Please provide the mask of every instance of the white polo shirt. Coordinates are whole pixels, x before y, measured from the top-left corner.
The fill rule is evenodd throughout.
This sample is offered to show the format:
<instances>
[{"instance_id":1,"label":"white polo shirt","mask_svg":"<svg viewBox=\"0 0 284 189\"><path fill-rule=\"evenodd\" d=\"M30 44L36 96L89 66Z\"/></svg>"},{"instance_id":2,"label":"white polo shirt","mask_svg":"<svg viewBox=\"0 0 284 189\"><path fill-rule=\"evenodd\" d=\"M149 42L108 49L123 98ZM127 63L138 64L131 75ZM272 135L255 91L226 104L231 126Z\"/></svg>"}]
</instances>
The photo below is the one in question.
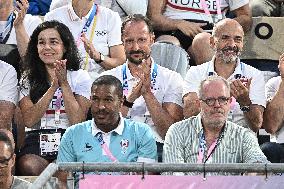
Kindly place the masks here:
<instances>
[{"instance_id":1,"label":"white polo shirt","mask_svg":"<svg viewBox=\"0 0 284 189\"><path fill-rule=\"evenodd\" d=\"M249 97L252 104L260 105L266 108L266 101L264 92L265 88L265 82L263 73L255 68L246 64L241 62L239 59L234 72L228 79L229 82L235 80L235 77L238 76L241 78L248 79L252 78L249 93ZM205 79L211 75L217 75L214 69L214 63L212 60L208 62L197 66L193 66L189 69L187 73L184 81L183 92L183 96L189 92L193 92L198 93L198 91L201 81ZM228 120L246 128L249 128L248 123L245 119L243 112L240 109L240 105L236 102L231 104L231 108L230 112L228 116Z\"/></svg>"},{"instance_id":2,"label":"white polo shirt","mask_svg":"<svg viewBox=\"0 0 284 189\"><path fill-rule=\"evenodd\" d=\"M109 56L110 52L110 47L122 44L121 37L121 20L117 12L111 10L102 6L98 5L97 8L97 16L96 23L94 31L94 37L92 42L96 50L106 56ZM57 20L63 23L68 26L73 35L75 42L79 43L78 47L80 52L83 59L82 66L83 68L86 61L86 57L87 53L85 50L83 42L81 42L80 37L83 28L91 13L93 8L89 11L87 15L81 19L77 16L73 8L71 2L70 4L56 9L46 14L44 20L47 21L53 20ZM95 61L89 58L87 69L92 78L98 77L98 74L104 71L103 67L95 63ZM92 32L92 28L94 25L94 19L93 19L86 33L89 40Z\"/></svg>"},{"instance_id":3,"label":"white polo shirt","mask_svg":"<svg viewBox=\"0 0 284 189\"><path fill-rule=\"evenodd\" d=\"M0 60L0 101L7 101L11 102L16 105L18 101L18 94L17 85L18 83L16 69L15 71L14 67L9 64L5 62Z\"/></svg>"},{"instance_id":4,"label":"white polo shirt","mask_svg":"<svg viewBox=\"0 0 284 189\"><path fill-rule=\"evenodd\" d=\"M42 20L37 16L33 16L29 14L26 14L25 19L24 17L24 21L23 23L25 28L28 35L29 36L31 36L33 32L38 25L42 23ZM9 38L6 43L7 44L17 44L16 37L15 28L13 27L10 34Z\"/></svg>"},{"instance_id":5,"label":"white polo shirt","mask_svg":"<svg viewBox=\"0 0 284 189\"><path fill-rule=\"evenodd\" d=\"M265 90L266 98L268 101L272 99L274 97L280 86L281 82L282 81L281 76L276 76L278 77L274 77L268 80L265 86ZM275 136L276 137L276 142L279 143L284 143L284 124L282 124L282 126L280 130L278 131L277 132ZM274 136L270 135L273 137L275 137Z\"/></svg>"},{"instance_id":6,"label":"white polo shirt","mask_svg":"<svg viewBox=\"0 0 284 189\"><path fill-rule=\"evenodd\" d=\"M152 92L157 99L160 104L168 102L174 103L182 107L182 87L183 81L182 77L178 73L161 66L157 64L157 74L155 88ZM128 113L128 117L133 120L143 122L149 125L153 130L156 141L163 143L163 141L156 130L149 111L146 106L145 99L141 96L135 100L133 106ZM111 75L117 77L123 84L123 66L126 65L126 71L129 94L135 84L136 80L131 74L130 70L128 68L128 62L122 65L107 71L103 72L102 75ZM152 76L154 65L154 60L152 59L151 72Z\"/></svg>"},{"instance_id":7,"label":"white polo shirt","mask_svg":"<svg viewBox=\"0 0 284 189\"><path fill-rule=\"evenodd\" d=\"M82 96L88 99L90 99L91 93L91 88L92 82L87 72L87 71L81 69L77 71L67 71L67 80L73 93L74 94ZM46 110L45 114L41 120L32 127L32 130L41 129L39 128L46 129L55 129L56 125L54 125L55 114L56 106L57 95L59 91L58 92L58 88L52 99L47 110ZM64 99L62 97L60 100L60 120L62 123L56 128L60 128L65 129L69 126L70 126L68 119L67 114L65 111ZM26 96L30 96L30 85L26 79L25 80L21 80L20 99L20 100ZM31 129L26 128L26 132L27 131Z\"/></svg>"},{"instance_id":8,"label":"white polo shirt","mask_svg":"<svg viewBox=\"0 0 284 189\"><path fill-rule=\"evenodd\" d=\"M166 3L166 9L164 13L165 16L170 18L173 19L191 19L207 21L208 20L208 16L209 15L205 14L203 7L202 9L201 1L189 0L167 0ZM219 0L220 2L220 6L222 13L222 17L225 18L225 15L228 10L232 11L241 7L249 3L249 0ZM206 3L210 12L212 17L216 17L217 15L217 7L216 0L206 0Z\"/></svg>"}]
</instances>

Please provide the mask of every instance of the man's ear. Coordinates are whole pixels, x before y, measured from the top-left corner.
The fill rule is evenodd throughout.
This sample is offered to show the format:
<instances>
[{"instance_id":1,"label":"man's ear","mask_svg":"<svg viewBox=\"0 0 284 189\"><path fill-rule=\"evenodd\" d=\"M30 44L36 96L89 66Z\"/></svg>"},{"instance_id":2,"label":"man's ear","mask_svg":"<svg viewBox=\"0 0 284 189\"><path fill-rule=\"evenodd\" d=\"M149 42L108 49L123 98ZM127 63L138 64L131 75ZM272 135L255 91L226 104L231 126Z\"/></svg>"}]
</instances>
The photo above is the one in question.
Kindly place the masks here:
<instances>
[{"instance_id":1,"label":"man's ear","mask_svg":"<svg viewBox=\"0 0 284 189\"><path fill-rule=\"evenodd\" d=\"M209 43L210 41L210 46L213 50L215 47L215 41L213 36L210 36Z\"/></svg>"}]
</instances>

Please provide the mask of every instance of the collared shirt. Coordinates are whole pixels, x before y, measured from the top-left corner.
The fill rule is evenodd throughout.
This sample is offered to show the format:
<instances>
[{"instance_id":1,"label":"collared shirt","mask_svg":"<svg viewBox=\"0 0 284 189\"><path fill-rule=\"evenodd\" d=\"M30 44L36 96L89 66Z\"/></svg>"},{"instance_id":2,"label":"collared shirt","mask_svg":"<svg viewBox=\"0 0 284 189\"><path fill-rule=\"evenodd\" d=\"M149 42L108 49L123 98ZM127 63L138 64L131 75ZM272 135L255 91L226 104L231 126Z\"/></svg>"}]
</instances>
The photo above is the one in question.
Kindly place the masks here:
<instances>
[{"instance_id":1,"label":"collared shirt","mask_svg":"<svg viewBox=\"0 0 284 189\"><path fill-rule=\"evenodd\" d=\"M97 51L101 53L106 56L109 56L110 52L110 47L122 44L121 37L121 20L117 12L115 12L107 8L97 5L97 15L94 37L92 43ZM76 41L79 39L82 30L93 9L93 7L88 13L88 14L80 19L74 10L71 3L64 6L56 9L46 14L44 20L46 21L53 20L57 20L67 25ZM105 69L98 64L96 64L94 60L89 58L89 64L88 70L93 80ZM80 41L79 50L83 59L82 64L85 63L87 54L85 50L83 42ZM87 38L90 39L92 31L93 24L95 19L93 19L86 33Z\"/></svg>"},{"instance_id":2,"label":"collared shirt","mask_svg":"<svg viewBox=\"0 0 284 189\"><path fill-rule=\"evenodd\" d=\"M157 149L155 140L153 135L149 126L143 123L135 122L131 120L125 119L122 116L120 123L116 129L108 133L111 136L107 145L113 156L120 162L145 162L152 163L156 161L157 155ZM74 125L68 128L64 134L61 141L58 154L57 161L60 162L111 162L111 159L104 152L98 140L94 135L100 131L95 127L94 120L90 120L85 122Z\"/></svg>"},{"instance_id":3,"label":"collared shirt","mask_svg":"<svg viewBox=\"0 0 284 189\"><path fill-rule=\"evenodd\" d=\"M30 14L26 14L23 22L25 29L29 37L30 36L31 36L33 32L36 28L38 25L42 23L42 19L41 21L40 17L31 15ZM5 43L8 44L17 44L15 28L13 27L10 35L7 42Z\"/></svg>"},{"instance_id":4,"label":"collared shirt","mask_svg":"<svg viewBox=\"0 0 284 189\"><path fill-rule=\"evenodd\" d=\"M278 90L282 81L281 76L276 76L278 77L274 77L267 81L266 85L265 86L265 92L267 100L268 101L269 101L274 97ZM279 143L284 143L284 124L282 124L282 126L280 130L276 132L275 136L276 138L276 142ZM274 136L275 135L271 135L271 140Z\"/></svg>"},{"instance_id":5,"label":"collared shirt","mask_svg":"<svg viewBox=\"0 0 284 189\"><path fill-rule=\"evenodd\" d=\"M227 121L225 125L223 137L220 142L211 156L211 161L206 163L268 163L267 159L261 150L258 144L257 139L248 129L239 126L229 121ZM166 135L164 145L163 158L163 162L168 163L197 163L199 147L199 136L203 129L201 121L201 114L198 115L174 124L170 127ZM185 173L188 174L197 174L195 173Z\"/></svg>"},{"instance_id":6,"label":"collared shirt","mask_svg":"<svg viewBox=\"0 0 284 189\"><path fill-rule=\"evenodd\" d=\"M244 63L241 63L239 58L234 72L228 79L229 82L235 80L236 75L237 76L244 79L248 79L252 78L249 91L249 97L252 104L260 105L261 106L266 107L266 101L264 92L265 88L265 82L263 73L255 68ZM217 75L214 69L214 57L211 61L204 63L200 65L191 67L188 71L185 78L184 82L183 91L183 96L189 92L193 92L198 93L199 86L202 80L206 79L209 75ZM231 106L231 110L228 116L228 120L246 128L249 128L249 124L245 118L243 113L240 109L239 103L235 102L233 106Z\"/></svg>"},{"instance_id":7,"label":"collared shirt","mask_svg":"<svg viewBox=\"0 0 284 189\"><path fill-rule=\"evenodd\" d=\"M8 101L13 103L13 104L17 105L18 101L18 95L17 82L18 84L16 69L15 71L14 67L5 62L0 60L0 101Z\"/></svg>"},{"instance_id":8,"label":"collared shirt","mask_svg":"<svg viewBox=\"0 0 284 189\"><path fill-rule=\"evenodd\" d=\"M84 97L88 99L90 99L91 93L91 88L92 82L89 75L88 75L87 71L80 69L76 71L71 71L67 70L67 80L73 94L79 95ZM44 117L42 117L46 119L47 124L41 125L43 123L40 121L37 123L31 128L26 128L26 131L40 129L41 127L45 127L49 129L51 129L48 127L52 127L55 128L53 124L49 125L50 123L54 123L57 96L58 95L54 94L52 99L47 110L46 111ZM64 121L65 124L60 124L58 128L66 129L69 125L67 114L65 111L64 98L63 100L63 96L60 100L61 104L60 109L60 120ZM27 79L21 79L20 84L21 82L20 95L20 100L25 97L30 95L30 85Z\"/></svg>"},{"instance_id":9,"label":"collared shirt","mask_svg":"<svg viewBox=\"0 0 284 189\"><path fill-rule=\"evenodd\" d=\"M153 91L154 96L155 96L160 104L167 103L165 102L174 103L178 105L182 107L182 97L181 99L182 91L182 86L183 80L180 74L159 65L157 65L157 74L155 88ZM159 135L153 122L149 111L147 108L144 98L141 96L135 100L133 106L128 113L128 117L136 121L143 122L151 126L155 137L157 141L162 143L163 141ZM131 93L131 91L137 81L135 77L131 73L128 67L128 61L125 64L104 72L103 71L102 75L112 75L116 77L123 83L123 66L126 65L126 71L129 93ZM152 62L151 67L151 75L154 68L154 61L151 57Z\"/></svg>"}]
</instances>

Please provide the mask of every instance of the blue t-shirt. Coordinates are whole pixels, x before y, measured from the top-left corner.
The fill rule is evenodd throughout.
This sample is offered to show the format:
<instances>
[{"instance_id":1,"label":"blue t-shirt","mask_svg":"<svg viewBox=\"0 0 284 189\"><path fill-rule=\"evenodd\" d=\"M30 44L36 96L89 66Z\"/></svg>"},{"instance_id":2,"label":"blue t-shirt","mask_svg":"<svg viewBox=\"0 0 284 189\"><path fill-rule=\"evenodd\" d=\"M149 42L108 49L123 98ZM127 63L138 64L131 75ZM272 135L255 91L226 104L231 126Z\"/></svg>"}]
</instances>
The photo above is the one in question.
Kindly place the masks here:
<instances>
[{"instance_id":1,"label":"blue t-shirt","mask_svg":"<svg viewBox=\"0 0 284 189\"><path fill-rule=\"evenodd\" d=\"M127 119L121 118L121 121L124 125L122 132L119 134L114 131L111 132L110 137L109 148L113 156L120 162L137 162L137 160L140 162L146 162L151 163L155 161L157 157L157 149L155 140L151 130L149 126L143 123L137 122ZM57 162L113 162L103 151L98 139L92 132L94 125L94 120L90 120L85 122L74 125L68 128L62 138L61 141L57 158Z\"/></svg>"}]
</instances>

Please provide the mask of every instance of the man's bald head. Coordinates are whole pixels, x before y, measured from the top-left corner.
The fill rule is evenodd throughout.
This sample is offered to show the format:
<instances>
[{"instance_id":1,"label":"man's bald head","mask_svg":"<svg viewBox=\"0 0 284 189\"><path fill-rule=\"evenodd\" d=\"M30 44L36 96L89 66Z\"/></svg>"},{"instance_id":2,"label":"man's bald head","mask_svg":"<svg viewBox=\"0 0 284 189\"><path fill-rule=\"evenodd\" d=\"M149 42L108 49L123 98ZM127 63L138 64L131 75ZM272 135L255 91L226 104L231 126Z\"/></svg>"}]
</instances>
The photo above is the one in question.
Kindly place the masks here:
<instances>
[{"instance_id":1,"label":"man's bald head","mask_svg":"<svg viewBox=\"0 0 284 189\"><path fill-rule=\"evenodd\" d=\"M220 21L215 25L213 29L212 36L215 37L215 36L218 37L222 32L223 31L226 29L227 30L237 30L241 31L241 32L244 36L244 32L242 27L236 20L228 18L227 18L225 19L224 19Z\"/></svg>"}]
</instances>

